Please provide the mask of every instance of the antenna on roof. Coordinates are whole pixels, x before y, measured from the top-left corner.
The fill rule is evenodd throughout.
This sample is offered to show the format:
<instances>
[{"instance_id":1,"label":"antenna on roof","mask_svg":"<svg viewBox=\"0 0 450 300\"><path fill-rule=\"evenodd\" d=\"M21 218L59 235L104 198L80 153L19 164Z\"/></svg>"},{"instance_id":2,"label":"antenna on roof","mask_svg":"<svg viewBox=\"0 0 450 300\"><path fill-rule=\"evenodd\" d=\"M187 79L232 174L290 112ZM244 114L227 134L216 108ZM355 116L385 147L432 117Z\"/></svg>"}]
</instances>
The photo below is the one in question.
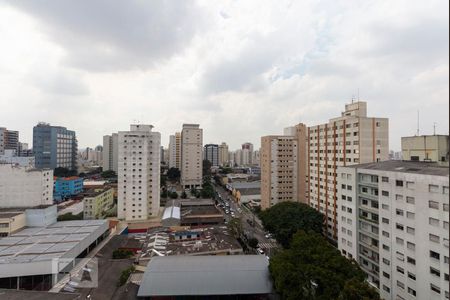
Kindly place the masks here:
<instances>
[{"instance_id":1,"label":"antenna on roof","mask_svg":"<svg viewBox=\"0 0 450 300\"><path fill-rule=\"evenodd\" d=\"M417 130L416 135L418 136L420 135L419 124L420 119L419 110L417 112Z\"/></svg>"},{"instance_id":2,"label":"antenna on roof","mask_svg":"<svg viewBox=\"0 0 450 300\"><path fill-rule=\"evenodd\" d=\"M436 135L436 124L438 123L434 122L433 125L433 135Z\"/></svg>"}]
</instances>

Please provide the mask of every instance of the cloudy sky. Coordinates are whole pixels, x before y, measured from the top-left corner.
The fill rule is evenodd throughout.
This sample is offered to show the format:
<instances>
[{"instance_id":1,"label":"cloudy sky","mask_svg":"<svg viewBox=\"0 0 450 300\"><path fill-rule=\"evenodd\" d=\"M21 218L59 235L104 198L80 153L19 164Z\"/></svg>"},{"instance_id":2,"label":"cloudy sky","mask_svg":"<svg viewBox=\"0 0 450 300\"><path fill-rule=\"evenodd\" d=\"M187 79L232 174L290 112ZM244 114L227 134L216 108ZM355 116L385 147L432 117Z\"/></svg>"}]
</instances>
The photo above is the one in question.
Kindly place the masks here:
<instances>
[{"instance_id":1,"label":"cloudy sky","mask_svg":"<svg viewBox=\"0 0 450 300\"><path fill-rule=\"evenodd\" d=\"M399 151L400 137L416 133L417 113L419 109L421 133L432 134L435 121L438 133L448 134L449 118L449 27L448 0L303 1L231 1L179 1L37 0L31 1L11 0L0 3L0 125L20 132L22 142L32 142L32 126L41 120L77 131L80 147L101 145L103 135L126 129L134 122L153 124L162 135L162 144L167 145L169 135L181 129L182 123L200 123L204 130L204 143L227 142L232 150L248 140L258 146L262 135L282 133L284 127L301 122L311 125L324 122L340 113L353 96L368 101L369 116L389 117L390 121L390 147Z\"/></svg>"}]
</instances>

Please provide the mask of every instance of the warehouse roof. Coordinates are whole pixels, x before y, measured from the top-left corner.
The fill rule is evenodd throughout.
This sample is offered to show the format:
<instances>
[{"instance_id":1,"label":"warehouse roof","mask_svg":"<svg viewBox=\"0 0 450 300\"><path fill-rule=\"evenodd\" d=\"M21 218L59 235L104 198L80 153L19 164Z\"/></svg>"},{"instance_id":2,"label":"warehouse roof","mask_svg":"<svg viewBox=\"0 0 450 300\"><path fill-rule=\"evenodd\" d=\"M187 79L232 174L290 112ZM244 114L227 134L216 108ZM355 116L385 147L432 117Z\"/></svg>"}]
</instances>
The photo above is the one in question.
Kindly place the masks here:
<instances>
[{"instance_id":1,"label":"warehouse roof","mask_svg":"<svg viewBox=\"0 0 450 300\"><path fill-rule=\"evenodd\" d=\"M262 255L230 255L226 256L175 256L153 257L149 263L143 278L137 295L141 297L164 296L216 295L270 294L272 291L272 286L268 269L268 260Z\"/></svg>"}]
</instances>

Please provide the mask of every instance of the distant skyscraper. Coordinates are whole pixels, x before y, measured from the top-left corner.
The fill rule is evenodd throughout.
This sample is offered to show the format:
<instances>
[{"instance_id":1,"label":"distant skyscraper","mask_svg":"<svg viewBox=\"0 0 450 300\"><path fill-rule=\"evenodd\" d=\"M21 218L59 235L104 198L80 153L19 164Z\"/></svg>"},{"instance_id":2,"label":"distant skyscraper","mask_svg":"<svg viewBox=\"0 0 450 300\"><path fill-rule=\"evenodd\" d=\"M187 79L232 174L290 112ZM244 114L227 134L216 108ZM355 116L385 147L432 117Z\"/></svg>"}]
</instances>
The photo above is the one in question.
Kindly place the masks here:
<instances>
[{"instance_id":1,"label":"distant skyscraper","mask_svg":"<svg viewBox=\"0 0 450 300\"><path fill-rule=\"evenodd\" d=\"M181 151L182 164L181 167L181 183L184 188L200 187L202 183L202 155L203 131L198 124L183 124L183 127L181 135L182 144Z\"/></svg>"},{"instance_id":2,"label":"distant skyscraper","mask_svg":"<svg viewBox=\"0 0 450 300\"><path fill-rule=\"evenodd\" d=\"M0 127L0 155L4 154L4 150L15 150L18 154L19 148L19 132L6 129L7 128Z\"/></svg>"},{"instance_id":3,"label":"distant skyscraper","mask_svg":"<svg viewBox=\"0 0 450 300\"><path fill-rule=\"evenodd\" d=\"M66 168L70 170L77 170L77 158L78 146L75 132L60 126L52 126L46 123L40 123L33 128L33 150L35 157L36 168L45 168L54 169L58 167Z\"/></svg>"},{"instance_id":4,"label":"distant skyscraper","mask_svg":"<svg viewBox=\"0 0 450 300\"><path fill-rule=\"evenodd\" d=\"M242 152L241 165L246 166L252 165L253 151L254 148L252 143L247 142L247 143L242 144Z\"/></svg>"},{"instance_id":5,"label":"distant skyscraper","mask_svg":"<svg viewBox=\"0 0 450 300\"><path fill-rule=\"evenodd\" d=\"M308 127L308 148L309 158L307 171L308 185L308 204L325 215L325 223L330 239L337 240L338 222L337 192L339 188L337 174L337 168L341 166L348 166L356 164L388 160L389 148L388 119L367 117L367 103L361 101L345 105L345 110L340 117L330 119L329 123Z\"/></svg>"},{"instance_id":6,"label":"distant skyscraper","mask_svg":"<svg viewBox=\"0 0 450 300\"><path fill-rule=\"evenodd\" d=\"M204 159L209 161L211 162L211 166L215 167L219 166L219 146L216 144L206 144L204 147Z\"/></svg>"},{"instance_id":7,"label":"distant skyscraper","mask_svg":"<svg viewBox=\"0 0 450 300\"><path fill-rule=\"evenodd\" d=\"M111 134L113 135L105 135L103 138L102 161L103 167L103 171L113 170L117 175L118 170L118 153L119 149L118 140L118 134L116 133Z\"/></svg>"},{"instance_id":8,"label":"distant skyscraper","mask_svg":"<svg viewBox=\"0 0 450 300\"><path fill-rule=\"evenodd\" d=\"M219 164L220 166L224 166L228 164L229 160L229 150L228 145L224 142L221 143L223 144L219 145Z\"/></svg>"},{"instance_id":9,"label":"distant skyscraper","mask_svg":"<svg viewBox=\"0 0 450 300\"><path fill-rule=\"evenodd\" d=\"M161 140L160 133L152 131L153 126L149 125L130 125L130 131L119 132L119 149L118 172L118 218L129 221L144 220L158 215L160 206L160 148Z\"/></svg>"},{"instance_id":10,"label":"distant skyscraper","mask_svg":"<svg viewBox=\"0 0 450 300\"><path fill-rule=\"evenodd\" d=\"M181 133L178 132L174 134L176 135L171 135L169 139L169 146L168 150L169 154L169 168L176 168L180 170L181 170Z\"/></svg>"}]
</instances>

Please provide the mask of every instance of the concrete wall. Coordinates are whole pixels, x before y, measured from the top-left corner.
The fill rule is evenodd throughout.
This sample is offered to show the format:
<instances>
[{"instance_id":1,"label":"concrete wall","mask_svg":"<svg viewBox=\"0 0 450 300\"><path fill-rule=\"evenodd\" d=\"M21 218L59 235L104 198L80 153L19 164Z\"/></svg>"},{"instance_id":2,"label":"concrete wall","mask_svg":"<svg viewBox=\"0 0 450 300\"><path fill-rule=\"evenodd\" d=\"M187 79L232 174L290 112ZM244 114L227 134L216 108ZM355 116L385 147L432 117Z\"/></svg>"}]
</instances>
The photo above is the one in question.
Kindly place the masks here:
<instances>
[{"instance_id":1,"label":"concrete wall","mask_svg":"<svg viewBox=\"0 0 450 300\"><path fill-rule=\"evenodd\" d=\"M50 225L56 222L57 220L57 205L53 205L46 208L38 208L26 209L25 213L26 215L26 222L28 227L42 227Z\"/></svg>"}]
</instances>

